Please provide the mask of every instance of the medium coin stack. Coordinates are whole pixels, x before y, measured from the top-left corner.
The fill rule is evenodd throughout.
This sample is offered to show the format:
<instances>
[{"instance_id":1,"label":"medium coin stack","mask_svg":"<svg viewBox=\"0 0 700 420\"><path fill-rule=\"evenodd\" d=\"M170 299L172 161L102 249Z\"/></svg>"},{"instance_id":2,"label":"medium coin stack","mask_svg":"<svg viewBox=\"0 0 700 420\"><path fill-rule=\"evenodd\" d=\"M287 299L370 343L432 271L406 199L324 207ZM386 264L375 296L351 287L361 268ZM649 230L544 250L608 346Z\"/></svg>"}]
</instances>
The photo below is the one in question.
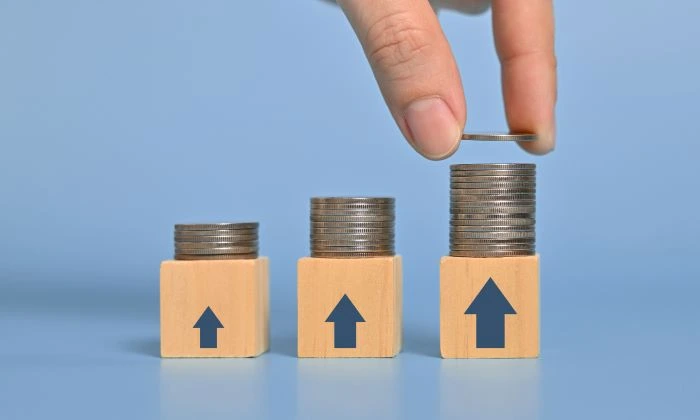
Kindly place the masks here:
<instances>
[{"instance_id":1,"label":"medium coin stack","mask_svg":"<svg viewBox=\"0 0 700 420\"><path fill-rule=\"evenodd\" d=\"M247 223L225 223L203 224L176 224L174 229L175 255L175 260L214 260L237 259L253 259L258 257L258 229L259 225L256 221Z\"/></svg>"},{"instance_id":2,"label":"medium coin stack","mask_svg":"<svg viewBox=\"0 0 700 420\"><path fill-rule=\"evenodd\" d=\"M535 238L536 168L534 164L460 164L451 166L450 181L451 192L450 255L462 257L500 257L530 255L535 254Z\"/></svg>"},{"instance_id":3,"label":"medium coin stack","mask_svg":"<svg viewBox=\"0 0 700 420\"><path fill-rule=\"evenodd\" d=\"M394 256L394 236L395 202L394 198L382 197L330 197L322 198L318 197L311 199L310 219L311 223L311 257L328 258L360 258L386 256Z\"/></svg>"}]
</instances>

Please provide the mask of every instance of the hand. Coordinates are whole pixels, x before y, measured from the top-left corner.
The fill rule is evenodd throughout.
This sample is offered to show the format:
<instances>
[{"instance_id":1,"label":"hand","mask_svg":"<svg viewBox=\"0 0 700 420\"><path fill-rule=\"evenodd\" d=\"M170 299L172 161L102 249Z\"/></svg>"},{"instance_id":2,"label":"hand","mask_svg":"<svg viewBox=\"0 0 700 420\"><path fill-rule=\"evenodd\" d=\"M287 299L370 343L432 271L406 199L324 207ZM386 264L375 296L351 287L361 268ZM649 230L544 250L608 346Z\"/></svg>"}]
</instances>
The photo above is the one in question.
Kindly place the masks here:
<instances>
[{"instance_id":1,"label":"hand","mask_svg":"<svg viewBox=\"0 0 700 420\"><path fill-rule=\"evenodd\" d=\"M337 0L351 23L363 47L389 109L405 137L416 150L427 158L436 160L448 157L457 149L466 121L466 103L459 73L449 45L442 31L436 15L428 0ZM508 125L512 132L536 133L540 136L537 142L521 144L530 153L543 154L553 149L555 141L556 61L554 53L554 29L552 0L493 0L493 25L496 48L501 64L503 94ZM488 8L488 0L443 0L434 2L436 7L444 4L468 12Z\"/></svg>"}]
</instances>

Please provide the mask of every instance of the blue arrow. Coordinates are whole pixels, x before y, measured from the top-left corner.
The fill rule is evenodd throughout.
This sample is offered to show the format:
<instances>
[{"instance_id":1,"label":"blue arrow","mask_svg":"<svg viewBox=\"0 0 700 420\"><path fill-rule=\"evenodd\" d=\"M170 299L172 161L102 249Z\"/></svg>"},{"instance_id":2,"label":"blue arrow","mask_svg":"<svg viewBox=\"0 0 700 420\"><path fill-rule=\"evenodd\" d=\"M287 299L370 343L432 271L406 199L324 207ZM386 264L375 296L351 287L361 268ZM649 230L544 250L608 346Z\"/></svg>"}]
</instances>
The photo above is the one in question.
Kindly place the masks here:
<instances>
[{"instance_id":1,"label":"blue arrow","mask_svg":"<svg viewBox=\"0 0 700 420\"><path fill-rule=\"evenodd\" d=\"M217 348L217 333L219 328L224 328L224 327L210 307L207 307L196 323L193 328L197 328L200 329L200 348Z\"/></svg>"},{"instance_id":2,"label":"blue arrow","mask_svg":"<svg viewBox=\"0 0 700 420\"><path fill-rule=\"evenodd\" d=\"M486 283L465 312L465 314L473 314L477 316L476 327L476 348L505 348L505 314L516 314L516 312L491 277Z\"/></svg>"},{"instance_id":3,"label":"blue arrow","mask_svg":"<svg viewBox=\"0 0 700 420\"><path fill-rule=\"evenodd\" d=\"M328 317L325 322L334 322L334 348L356 348L356 322L366 322L347 295L343 295L339 302Z\"/></svg>"}]
</instances>

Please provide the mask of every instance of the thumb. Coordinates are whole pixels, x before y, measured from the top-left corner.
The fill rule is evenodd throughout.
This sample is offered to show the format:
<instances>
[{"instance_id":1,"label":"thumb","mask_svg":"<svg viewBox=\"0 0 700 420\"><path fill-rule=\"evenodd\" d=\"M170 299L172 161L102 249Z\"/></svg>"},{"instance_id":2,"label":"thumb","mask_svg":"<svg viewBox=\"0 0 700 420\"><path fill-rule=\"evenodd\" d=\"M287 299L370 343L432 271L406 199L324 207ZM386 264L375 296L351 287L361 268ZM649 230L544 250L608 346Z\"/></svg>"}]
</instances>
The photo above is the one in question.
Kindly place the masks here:
<instances>
[{"instance_id":1,"label":"thumb","mask_svg":"<svg viewBox=\"0 0 700 420\"><path fill-rule=\"evenodd\" d=\"M427 0L338 0L359 38L390 111L407 140L420 153L430 159L444 159L457 149L466 120L466 106L460 76L452 53L434 12Z\"/></svg>"}]
</instances>

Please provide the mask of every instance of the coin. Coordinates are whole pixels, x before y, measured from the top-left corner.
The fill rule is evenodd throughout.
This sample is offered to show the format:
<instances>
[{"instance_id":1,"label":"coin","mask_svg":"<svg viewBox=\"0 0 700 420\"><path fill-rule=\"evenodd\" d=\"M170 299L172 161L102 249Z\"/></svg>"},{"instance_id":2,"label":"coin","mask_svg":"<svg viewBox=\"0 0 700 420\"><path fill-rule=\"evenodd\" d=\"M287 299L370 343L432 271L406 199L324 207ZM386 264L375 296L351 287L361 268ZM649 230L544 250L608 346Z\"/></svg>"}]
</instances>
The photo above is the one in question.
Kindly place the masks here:
<instances>
[{"instance_id":1,"label":"coin","mask_svg":"<svg viewBox=\"0 0 700 420\"><path fill-rule=\"evenodd\" d=\"M490 202L499 202L508 201L518 204L516 205L529 204L535 205L534 194L525 192L519 192L515 193L491 194L452 194L450 198L452 203L470 202L474 205L487 205L483 202L486 200L490 200Z\"/></svg>"},{"instance_id":2,"label":"coin","mask_svg":"<svg viewBox=\"0 0 700 420\"><path fill-rule=\"evenodd\" d=\"M451 233L464 232L475 232L479 231L483 232L496 231L527 231L529 232L534 231L534 225L525 226L519 225L493 224L495 225L479 226L451 226Z\"/></svg>"},{"instance_id":3,"label":"coin","mask_svg":"<svg viewBox=\"0 0 700 420\"><path fill-rule=\"evenodd\" d=\"M353 204L362 203L375 204L395 204L395 198L383 197L315 197L311 199L312 205L317 204Z\"/></svg>"},{"instance_id":4,"label":"coin","mask_svg":"<svg viewBox=\"0 0 700 420\"><path fill-rule=\"evenodd\" d=\"M470 171L493 170L526 170L533 171L537 168L535 164L527 163L487 163L485 164L454 164L450 166L450 171Z\"/></svg>"},{"instance_id":5,"label":"coin","mask_svg":"<svg viewBox=\"0 0 700 420\"><path fill-rule=\"evenodd\" d=\"M355 209L351 210L347 209L313 209L311 217L320 216L333 216L337 215L342 216L361 216L365 217L384 216L388 215L393 213L384 210L380 211L368 209Z\"/></svg>"},{"instance_id":6,"label":"coin","mask_svg":"<svg viewBox=\"0 0 700 420\"><path fill-rule=\"evenodd\" d=\"M251 253L247 254L233 254L211 255L196 255L176 254L175 257L176 260L224 260L247 259L256 259L259 255L256 253Z\"/></svg>"},{"instance_id":7,"label":"coin","mask_svg":"<svg viewBox=\"0 0 700 420\"><path fill-rule=\"evenodd\" d=\"M214 236L202 235L183 235L175 234L174 238L176 242L214 242L247 241L258 241L258 235L218 235Z\"/></svg>"},{"instance_id":8,"label":"coin","mask_svg":"<svg viewBox=\"0 0 700 420\"><path fill-rule=\"evenodd\" d=\"M527 256L536 254L534 250L510 251L500 251L496 250L480 251L460 251L450 250L450 256L457 257L487 258L499 258L506 257Z\"/></svg>"},{"instance_id":9,"label":"coin","mask_svg":"<svg viewBox=\"0 0 700 420\"><path fill-rule=\"evenodd\" d=\"M310 244L312 257L326 258L353 257L388 255L394 255L394 206L395 200L390 197L315 197L310 200Z\"/></svg>"},{"instance_id":10,"label":"coin","mask_svg":"<svg viewBox=\"0 0 700 420\"><path fill-rule=\"evenodd\" d=\"M233 254L252 253L257 251L257 246L229 246L225 247L214 247L206 249L187 248L185 249L176 247L176 254L201 255Z\"/></svg>"},{"instance_id":11,"label":"coin","mask_svg":"<svg viewBox=\"0 0 700 420\"><path fill-rule=\"evenodd\" d=\"M393 233L393 228L348 228L344 227L334 228L336 227L329 228L312 226L312 233L317 235L330 234L358 235L365 234L369 235L378 234L384 234Z\"/></svg>"},{"instance_id":12,"label":"coin","mask_svg":"<svg viewBox=\"0 0 700 420\"><path fill-rule=\"evenodd\" d=\"M464 133L460 139L470 141L505 141L528 142L536 141L539 137L535 134L523 133L509 133L511 134L503 133Z\"/></svg>"},{"instance_id":13,"label":"coin","mask_svg":"<svg viewBox=\"0 0 700 420\"><path fill-rule=\"evenodd\" d=\"M450 248L452 256L497 257L534 254L535 241L536 173L535 164L507 164L469 164L451 165L450 170Z\"/></svg>"},{"instance_id":14,"label":"coin","mask_svg":"<svg viewBox=\"0 0 700 420\"><path fill-rule=\"evenodd\" d=\"M393 256L395 252L357 252L353 251L349 252L338 252L316 251L311 251L311 257L320 258L369 258L376 257Z\"/></svg>"},{"instance_id":15,"label":"coin","mask_svg":"<svg viewBox=\"0 0 700 420\"><path fill-rule=\"evenodd\" d=\"M394 220L394 216L389 216L381 215L383 216L369 215L327 215L311 214L311 221L326 222L389 222Z\"/></svg>"},{"instance_id":16,"label":"coin","mask_svg":"<svg viewBox=\"0 0 700 420\"><path fill-rule=\"evenodd\" d=\"M257 229L259 225L257 222L245 222L241 223L225 223L203 224L175 224L175 231L186 231L194 230L192 231L213 230L229 230L252 229Z\"/></svg>"},{"instance_id":17,"label":"coin","mask_svg":"<svg viewBox=\"0 0 700 420\"><path fill-rule=\"evenodd\" d=\"M257 247L259 242L255 241L245 241L209 242L185 242L179 241L174 245L179 249L210 249L220 247Z\"/></svg>"}]
</instances>

